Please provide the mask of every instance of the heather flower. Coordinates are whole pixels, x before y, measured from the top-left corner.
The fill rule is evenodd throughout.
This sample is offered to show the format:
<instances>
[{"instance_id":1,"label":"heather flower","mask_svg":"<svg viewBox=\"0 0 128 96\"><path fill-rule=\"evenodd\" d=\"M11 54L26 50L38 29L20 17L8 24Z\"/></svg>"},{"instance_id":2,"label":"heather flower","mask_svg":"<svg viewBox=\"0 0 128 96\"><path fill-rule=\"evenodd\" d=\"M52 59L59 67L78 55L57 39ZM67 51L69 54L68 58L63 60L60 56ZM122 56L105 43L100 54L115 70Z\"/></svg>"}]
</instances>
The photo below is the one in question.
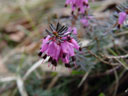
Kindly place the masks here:
<instances>
[{"instance_id":1,"label":"heather flower","mask_svg":"<svg viewBox=\"0 0 128 96\"><path fill-rule=\"evenodd\" d=\"M82 50L81 49L77 42L73 37L72 35L75 34L72 32L75 32L76 35L76 32L77 34L76 29L75 27L71 28L65 27L67 26L62 26L58 23L56 27L54 27L51 23L50 27L51 31L47 30L46 31L48 34L49 35L45 37L42 41L41 50L40 48L39 56L44 58L45 60L48 55L50 57L49 61L49 63L50 61L53 66L57 66L58 61L61 60L62 60L63 64L64 62L66 67L71 67L70 62L73 61L74 63L75 59L75 51L74 49L78 50Z\"/></svg>"},{"instance_id":2,"label":"heather flower","mask_svg":"<svg viewBox=\"0 0 128 96\"><path fill-rule=\"evenodd\" d=\"M121 25L122 25L126 19L127 15L125 12L121 12L119 13L118 24Z\"/></svg>"},{"instance_id":3,"label":"heather flower","mask_svg":"<svg viewBox=\"0 0 128 96\"><path fill-rule=\"evenodd\" d=\"M72 15L76 9L77 11L78 9L79 13L85 13L86 9L89 8L88 0L66 0L65 6L66 8L69 4L71 6L72 10Z\"/></svg>"},{"instance_id":4,"label":"heather flower","mask_svg":"<svg viewBox=\"0 0 128 96\"><path fill-rule=\"evenodd\" d=\"M81 18L80 21L84 27L88 27L89 25L89 20L93 18L92 16L86 16L85 18L85 16Z\"/></svg>"},{"instance_id":5,"label":"heather flower","mask_svg":"<svg viewBox=\"0 0 128 96\"><path fill-rule=\"evenodd\" d=\"M117 27L120 28L122 24L123 24L127 17L127 12L120 12L119 15L117 23Z\"/></svg>"},{"instance_id":6,"label":"heather flower","mask_svg":"<svg viewBox=\"0 0 128 96\"><path fill-rule=\"evenodd\" d=\"M77 28L75 27L69 27L68 31L71 32L71 30L73 34L76 35L77 35Z\"/></svg>"},{"instance_id":7,"label":"heather flower","mask_svg":"<svg viewBox=\"0 0 128 96\"><path fill-rule=\"evenodd\" d=\"M84 25L82 26L87 27L89 24L87 19L85 18L83 18L79 21Z\"/></svg>"}]
</instances>

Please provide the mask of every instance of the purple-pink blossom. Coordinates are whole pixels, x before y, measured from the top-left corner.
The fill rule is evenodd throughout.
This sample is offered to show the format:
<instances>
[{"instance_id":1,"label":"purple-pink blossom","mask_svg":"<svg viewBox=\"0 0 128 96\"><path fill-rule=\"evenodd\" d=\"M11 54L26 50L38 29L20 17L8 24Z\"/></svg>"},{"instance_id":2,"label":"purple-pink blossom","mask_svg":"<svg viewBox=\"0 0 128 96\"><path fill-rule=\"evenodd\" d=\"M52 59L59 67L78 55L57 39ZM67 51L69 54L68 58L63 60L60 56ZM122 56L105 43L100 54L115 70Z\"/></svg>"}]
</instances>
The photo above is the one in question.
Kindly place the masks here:
<instances>
[{"instance_id":1,"label":"purple-pink blossom","mask_svg":"<svg viewBox=\"0 0 128 96\"><path fill-rule=\"evenodd\" d=\"M77 28L75 27L69 27L68 30L69 32L73 31L71 32L75 35L77 35Z\"/></svg>"},{"instance_id":2,"label":"purple-pink blossom","mask_svg":"<svg viewBox=\"0 0 128 96\"><path fill-rule=\"evenodd\" d=\"M48 56L50 57L49 61L49 63L50 61L53 66L57 66L58 61L61 60L62 60L63 64L64 62L66 67L71 67L70 64L71 59L74 63L75 59L75 51L74 49L78 50L82 50L81 49L78 43L77 42L71 35L73 32L74 30L76 35L77 31L76 33L77 29L75 27L71 28L70 28L63 26L61 26L58 22L57 27L54 27L51 23L50 27L51 31L46 30L46 31L48 34L49 35L45 37L42 41L41 50L40 48L39 56L44 58L44 59Z\"/></svg>"},{"instance_id":3,"label":"purple-pink blossom","mask_svg":"<svg viewBox=\"0 0 128 96\"><path fill-rule=\"evenodd\" d=\"M84 27L88 27L89 25L89 20L93 18L92 16L87 16L85 17L84 15L84 17L80 19L80 21Z\"/></svg>"},{"instance_id":4,"label":"purple-pink blossom","mask_svg":"<svg viewBox=\"0 0 128 96\"><path fill-rule=\"evenodd\" d=\"M84 25L82 26L87 27L89 24L88 20L85 18L83 18L79 21Z\"/></svg>"},{"instance_id":5,"label":"purple-pink blossom","mask_svg":"<svg viewBox=\"0 0 128 96\"><path fill-rule=\"evenodd\" d=\"M81 13L85 13L86 9L89 8L88 0L66 0L65 5L65 7L69 5L70 7L71 5L72 10L72 12L73 14L75 10L78 10L80 14Z\"/></svg>"},{"instance_id":6,"label":"purple-pink blossom","mask_svg":"<svg viewBox=\"0 0 128 96\"><path fill-rule=\"evenodd\" d=\"M118 24L121 25L122 25L126 19L127 15L126 12L121 12L119 13Z\"/></svg>"}]
</instances>

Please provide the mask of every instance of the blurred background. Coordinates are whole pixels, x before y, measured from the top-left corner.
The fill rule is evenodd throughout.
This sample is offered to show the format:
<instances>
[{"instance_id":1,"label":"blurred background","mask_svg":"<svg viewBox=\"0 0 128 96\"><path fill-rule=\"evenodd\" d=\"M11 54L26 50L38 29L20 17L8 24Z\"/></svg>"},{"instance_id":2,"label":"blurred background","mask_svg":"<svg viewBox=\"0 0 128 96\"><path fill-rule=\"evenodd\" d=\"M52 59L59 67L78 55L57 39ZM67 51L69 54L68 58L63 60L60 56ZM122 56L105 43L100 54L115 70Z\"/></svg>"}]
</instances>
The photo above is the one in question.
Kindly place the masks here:
<instances>
[{"instance_id":1,"label":"blurred background","mask_svg":"<svg viewBox=\"0 0 128 96\"><path fill-rule=\"evenodd\" d=\"M100 62L91 70L83 71L85 70L72 70L71 72L61 64L57 66L56 70L52 70L47 63L43 64L35 70L30 68L34 65L40 63L38 55L41 43L41 39L46 35L45 30L48 26L49 23L53 22L56 18L70 16L71 12L70 8L64 8L65 0L0 0L0 96L128 96L128 79L127 64L125 67L119 66L114 66L106 65ZM99 20L107 20L112 12L117 11L116 6L124 2L126 0L96 0L93 2L90 0L91 11L94 16ZM126 29L123 33L118 32L116 39L116 43L117 45L115 50L121 55L124 53L128 53L127 40L128 33ZM78 35L79 39L84 40L85 46L88 41L83 36L82 30L78 30L81 32ZM124 61L128 64L127 57ZM114 45L110 47L115 48Z\"/></svg>"}]
</instances>

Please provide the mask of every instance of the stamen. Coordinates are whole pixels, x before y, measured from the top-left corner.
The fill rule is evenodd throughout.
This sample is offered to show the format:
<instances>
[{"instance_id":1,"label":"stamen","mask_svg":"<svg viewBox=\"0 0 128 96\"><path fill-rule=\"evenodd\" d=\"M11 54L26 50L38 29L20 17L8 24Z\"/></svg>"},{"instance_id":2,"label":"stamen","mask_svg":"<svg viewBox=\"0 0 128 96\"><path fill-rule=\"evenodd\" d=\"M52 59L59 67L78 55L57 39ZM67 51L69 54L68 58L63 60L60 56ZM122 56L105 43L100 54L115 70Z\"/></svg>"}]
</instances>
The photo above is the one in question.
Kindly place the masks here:
<instances>
[{"instance_id":1,"label":"stamen","mask_svg":"<svg viewBox=\"0 0 128 96\"><path fill-rule=\"evenodd\" d=\"M72 61L75 61L76 60L75 56L72 56Z\"/></svg>"},{"instance_id":2,"label":"stamen","mask_svg":"<svg viewBox=\"0 0 128 96\"><path fill-rule=\"evenodd\" d=\"M71 68L70 64L68 62L67 64L66 62L65 67L70 68Z\"/></svg>"},{"instance_id":3,"label":"stamen","mask_svg":"<svg viewBox=\"0 0 128 96\"><path fill-rule=\"evenodd\" d=\"M42 54L42 52L39 52L38 55L40 58Z\"/></svg>"},{"instance_id":4,"label":"stamen","mask_svg":"<svg viewBox=\"0 0 128 96\"><path fill-rule=\"evenodd\" d=\"M44 38L45 40L47 36L45 36Z\"/></svg>"},{"instance_id":5,"label":"stamen","mask_svg":"<svg viewBox=\"0 0 128 96\"><path fill-rule=\"evenodd\" d=\"M67 4L65 4L65 7L67 7Z\"/></svg>"},{"instance_id":6,"label":"stamen","mask_svg":"<svg viewBox=\"0 0 128 96\"><path fill-rule=\"evenodd\" d=\"M57 66L57 62L54 58L54 60L52 60L52 64L55 66Z\"/></svg>"},{"instance_id":7,"label":"stamen","mask_svg":"<svg viewBox=\"0 0 128 96\"><path fill-rule=\"evenodd\" d=\"M48 66L49 68L51 64L48 64Z\"/></svg>"},{"instance_id":8,"label":"stamen","mask_svg":"<svg viewBox=\"0 0 128 96\"><path fill-rule=\"evenodd\" d=\"M79 51L82 51L82 48L80 46Z\"/></svg>"},{"instance_id":9,"label":"stamen","mask_svg":"<svg viewBox=\"0 0 128 96\"><path fill-rule=\"evenodd\" d=\"M127 15L128 13L128 8L126 11Z\"/></svg>"},{"instance_id":10,"label":"stamen","mask_svg":"<svg viewBox=\"0 0 128 96\"><path fill-rule=\"evenodd\" d=\"M67 39L69 42L71 39L71 37L68 36Z\"/></svg>"},{"instance_id":11,"label":"stamen","mask_svg":"<svg viewBox=\"0 0 128 96\"><path fill-rule=\"evenodd\" d=\"M117 27L119 30L121 27L121 25L119 23Z\"/></svg>"},{"instance_id":12,"label":"stamen","mask_svg":"<svg viewBox=\"0 0 128 96\"><path fill-rule=\"evenodd\" d=\"M87 6L89 5L85 2L83 2L83 6Z\"/></svg>"},{"instance_id":13,"label":"stamen","mask_svg":"<svg viewBox=\"0 0 128 96\"><path fill-rule=\"evenodd\" d=\"M66 56L65 52L63 55L63 58L67 57Z\"/></svg>"},{"instance_id":14,"label":"stamen","mask_svg":"<svg viewBox=\"0 0 128 96\"><path fill-rule=\"evenodd\" d=\"M72 11L71 14L74 15L74 11Z\"/></svg>"},{"instance_id":15,"label":"stamen","mask_svg":"<svg viewBox=\"0 0 128 96\"><path fill-rule=\"evenodd\" d=\"M46 53L43 57L43 59L46 59L47 58L47 54Z\"/></svg>"},{"instance_id":16,"label":"stamen","mask_svg":"<svg viewBox=\"0 0 128 96\"><path fill-rule=\"evenodd\" d=\"M73 4L73 7L76 7L76 4Z\"/></svg>"},{"instance_id":17,"label":"stamen","mask_svg":"<svg viewBox=\"0 0 128 96\"><path fill-rule=\"evenodd\" d=\"M78 12L82 9L78 8Z\"/></svg>"}]
</instances>

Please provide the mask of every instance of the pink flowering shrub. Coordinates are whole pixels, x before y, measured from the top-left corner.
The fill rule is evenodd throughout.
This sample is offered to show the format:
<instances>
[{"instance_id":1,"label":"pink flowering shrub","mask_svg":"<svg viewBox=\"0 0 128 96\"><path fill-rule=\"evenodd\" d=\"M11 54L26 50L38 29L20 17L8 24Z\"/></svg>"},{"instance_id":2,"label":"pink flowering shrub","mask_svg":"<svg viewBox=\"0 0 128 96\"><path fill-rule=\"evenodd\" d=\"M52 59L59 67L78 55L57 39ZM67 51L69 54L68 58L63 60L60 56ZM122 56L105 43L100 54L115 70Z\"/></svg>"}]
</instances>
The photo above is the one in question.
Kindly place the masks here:
<instances>
[{"instance_id":1,"label":"pink flowering shrub","mask_svg":"<svg viewBox=\"0 0 128 96\"><path fill-rule=\"evenodd\" d=\"M48 57L50 57L48 61L54 66L55 66L55 68L60 60L66 65L64 66L70 68L74 65L80 66L80 68L85 69L87 68L87 70L93 67L94 64L93 59L89 58L88 57L89 54L87 54L88 50L90 50L96 54L102 53L104 49L104 46L109 44L109 42L112 42L112 38L110 37L114 34L112 32L115 30L119 30L123 25L127 18L127 13L128 13L126 8L122 10L118 10L121 11L117 14L117 18L112 20L111 21L111 17L106 24L106 21L104 20L97 20L97 18L91 14L90 13L91 8L89 4L90 2L87 0L66 0L65 4L65 8L66 7L70 6L71 10L71 15L63 20L63 18L60 19L60 21L62 20L63 22L66 21L68 26L63 26L59 23L58 22L55 26L51 24L50 25L50 30L45 29L48 34L42 41L41 50L40 48L39 56L45 59ZM83 35L83 37L89 39L91 42L86 46L89 46L89 49L87 50L83 48L85 50L81 50L81 48L77 41L77 37L79 32L78 30L80 29L84 29L85 31ZM110 26L114 26L115 27L110 27ZM95 3L94 1L91 3ZM115 18L114 15L112 16ZM92 63L89 65L87 64Z\"/></svg>"}]
</instances>

